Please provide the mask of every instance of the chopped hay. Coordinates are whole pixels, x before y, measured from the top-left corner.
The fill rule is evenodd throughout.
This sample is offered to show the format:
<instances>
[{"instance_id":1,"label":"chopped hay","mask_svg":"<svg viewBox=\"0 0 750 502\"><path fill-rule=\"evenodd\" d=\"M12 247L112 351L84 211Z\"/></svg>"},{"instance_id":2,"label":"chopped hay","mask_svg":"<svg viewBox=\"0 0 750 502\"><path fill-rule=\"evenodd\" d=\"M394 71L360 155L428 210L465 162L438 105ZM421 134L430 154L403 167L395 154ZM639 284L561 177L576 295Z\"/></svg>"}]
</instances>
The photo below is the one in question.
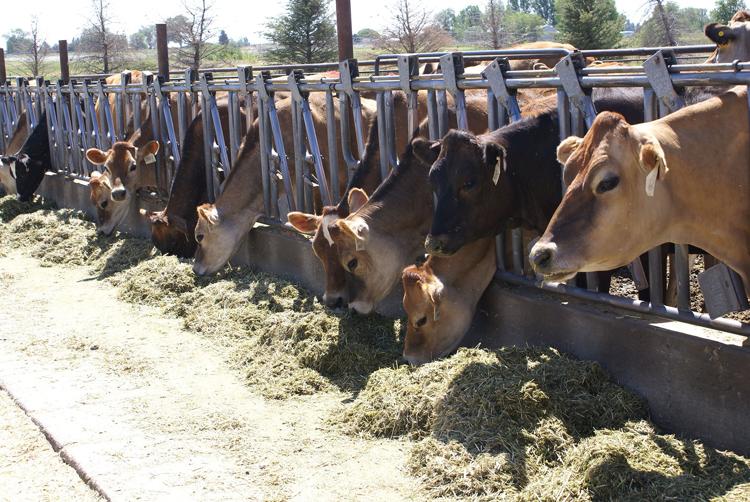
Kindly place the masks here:
<instances>
[{"instance_id":1,"label":"chopped hay","mask_svg":"<svg viewBox=\"0 0 750 502\"><path fill-rule=\"evenodd\" d=\"M22 249L47 264L88 265L97 276L110 278L124 301L157 307L182 318L185 327L228 349L232 363L244 374L247 383L266 397L277 398L340 389L361 392L330 420L352 434L380 437L408 437L415 441L406 465L432 497L521 500L750 500L750 460L660 433L645 419L645 407L637 397L612 383L598 364L572 360L551 349L460 350L455 356L417 368L399 365L401 323L374 316L366 317L327 311L309 292L277 277L237 268L208 279L195 277L188 261L153 254L151 244L138 238L96 236L93 225L75 211L51 211L39 201L25 206L8 197L0 199L0 232L4 249ZM140 371L123 361L125 371Z\"/></svg>"},{"instance_id":2,"label":"chopped hay","mask_svg":"<svg viewBox=\"0 0 750 502\"><path fill-rule=\"evenodd\" d=\"M32 201L26 202L22 202L14 195L7 195L0 198L0 222L6 223L19 215L33 212L44 209L50 209L54 207L51 203L44 201L41 197L35 196Z\"/></svg>"},{"instance_id":3,"label":"chopped hay","mask_svg":"<svg viewBox=\"0 0 750 502\"><path fill-rule=\"evenodd\" d=\"M706 498L723 493L736 484L750 481L750 461L657 433L645 419L646 410L640 399L610 381L598 364L573 360L552 349L506 348L495 351L462 348L453 357L417 368L402 367L376 371L356 400L331 419L350 433L380 437L406 436L419 441L409 452L407 466L411 474L421 479L430 494L436 497L467 497L483 499L546 500L660 500L663 493L675 494L673 499Z\"/></svg>"}]
</instances>

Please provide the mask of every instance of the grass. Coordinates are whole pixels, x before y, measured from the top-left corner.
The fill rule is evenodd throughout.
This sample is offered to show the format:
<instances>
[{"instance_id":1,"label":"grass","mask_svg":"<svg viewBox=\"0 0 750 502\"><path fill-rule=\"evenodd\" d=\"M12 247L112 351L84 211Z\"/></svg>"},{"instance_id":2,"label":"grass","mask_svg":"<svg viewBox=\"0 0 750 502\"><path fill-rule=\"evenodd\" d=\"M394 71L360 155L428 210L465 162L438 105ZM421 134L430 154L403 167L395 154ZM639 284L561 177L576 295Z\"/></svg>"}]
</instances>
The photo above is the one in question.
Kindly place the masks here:
<instances>
[{"instance_id":1,"label":"grass","mask_svg":"<svg viewBox=\"0 0 750 502\"><path fill-rule=\"evenodd\" d=\"M25 205L8 196L0 200L0 251L22 249L46 264L87 265L93 274L115 284L123 301L157 307L182 319L184 326L227 350L229 360L253 390L271 399L343 390L351 396L329 419L329 426L361 437L409 439L406 467L431 497L479 500L748 500L750 496L750 461L737 455L712 449L699 443L662 433L648 419L646 406L638 397L614 383L597 363L574 360L550 348L460 349L454 356L416 368L399 364L401 323L376 316L364 317L328 311L309 292L283 279L244 268L227 269L214 278L194 277L188 261L155 254L149 242L121 235L108 239L95 234L93 224L73 210L52 210L40 200ZM139 371L123 361L124 370Z\"/></svg>"}]
</instances>

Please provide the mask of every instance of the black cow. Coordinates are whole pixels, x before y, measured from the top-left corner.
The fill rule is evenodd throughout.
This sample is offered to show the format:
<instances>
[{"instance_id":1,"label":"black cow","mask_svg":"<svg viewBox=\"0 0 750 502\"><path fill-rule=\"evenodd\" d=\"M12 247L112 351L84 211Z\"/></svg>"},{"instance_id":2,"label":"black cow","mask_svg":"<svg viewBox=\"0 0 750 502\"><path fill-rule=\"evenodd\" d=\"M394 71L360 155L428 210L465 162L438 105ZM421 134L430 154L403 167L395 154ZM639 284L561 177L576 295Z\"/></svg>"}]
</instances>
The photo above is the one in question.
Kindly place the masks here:
<instances>
[{"instance_id":1,"label":"black cow","mask_svg":"<svg viewBox=\"0 0 750 502\"><path fill-rule=\"evenodd\" d=\"M51 160L48 130L45 111L41 116L38 123L33 129L31 134L16 155L15 170L16 186L20 201L29 201L43 180L45 172L51 168Z\"/></svg>"}]
</instances>

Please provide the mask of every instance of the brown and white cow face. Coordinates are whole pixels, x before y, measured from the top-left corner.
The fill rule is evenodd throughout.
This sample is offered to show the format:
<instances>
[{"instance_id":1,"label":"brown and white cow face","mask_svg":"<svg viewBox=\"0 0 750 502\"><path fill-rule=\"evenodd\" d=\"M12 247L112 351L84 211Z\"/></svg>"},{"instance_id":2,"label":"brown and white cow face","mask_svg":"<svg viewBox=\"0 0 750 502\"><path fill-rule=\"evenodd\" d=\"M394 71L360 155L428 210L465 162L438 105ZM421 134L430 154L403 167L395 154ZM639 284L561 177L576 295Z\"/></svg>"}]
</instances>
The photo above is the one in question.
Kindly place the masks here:
<instances>
[{"instance_id":1,"label":"brown and white cow face","mask_svg":"<svg viewBox=\"0 0 750 502\"><path fill-rule=\"evenodd\" d=\"M404 258L398 254L401 247L390 236L371 225L363 216L354 212L344 219L340 219L328 225L328 232L338 252L339 263L350 275L352 296L349 301L349 307L361 314L370 314L377 304L387 295L399 278ZM355 188L350 191L350 202L352 197L367 200L366 195L362 190Z\"/></svg>"},{"instance_id":2,"label":"brown and white cow face","mask_svg":"<svg viewBox=\"0 0 750 502\"><path fill-rule=\"evenodd\" d=\"M123 220L129 209L127 201L114 201L111 196L111 181L109 175L94 171L89 179L90 199L96 210L97 220L97 232L110 236L118 224Z\"/></svg>"},{"instance_id":3,"label":"brown and white cow face","mask_svg":"<svg viewBox=\"0 0 750 502\"><path fill-rule=\"evenodd\" d=\"M536 271L551 281L564 281L571 278L578 272L590 272L613 269L625 265L650 248L660 235L664 235L664 226L660 214L668 214L669 196L663 185L668 170L663 150L658 141L651 133L629 126L622 116L615 113L603 112L596 119L585 138L568 138L558 147L558 160L565 165L564 178L569 187L544 234L532 248L529 259Z\"/></svg>"},{"instance_id":4,"label":"brown and white cow face","mask_svg":"<svg viewBox=\"0 0 750 502\"><path fill-rule=\"evenodd\" d=\"M407 333L405 339L403 355L412 365L420 365L448 355L456 349L469 327L474 309L467 305L435 276L429 266L425 264L420 266L413 265L404 269L402 276L404 292L403 305L407 315Z\"/></svg>"},{"instance_id":5,"label":"brown and white cow face","mask_svg":"<svg viewBox=\"0 0 750 502\"><path fill-rule=\"evenodd\" d=\"M17 194L17 190L15 172L15 163L19 160L14 156L2 156L0 159L0 185L7 195Z\"/></svg>"},{"instance_id":6,"label":"brown and white cow face","mask_svg":"<svg viewBox=\"0 0 750 502\"><path fill-rule=\"evenodd\" d=\"M728 25L724 25L717 23L712 23L705 26L704 32L707 37L717 44L716 53L711 62L718 63L730 63L736 60L743 61L750 61L750 12L741 9L733 16Z\"/></svg>"},{"instance_id":7,"label":"brown and white cow face","mask_svg":"<svg viewBox=\"0 0 750 502\"><path fill-rule=\"evenodd\" d=\"M350 274L342 265L339 259L339 252L331 235L329 229L332 224L358 209L368 201L367 193L360 189L353 190L349 193L347 207L341 207L327 206L323 208L322 215L317 215L299 212L291 212L287 214L288 223L295 229L304 234L313 234L312 244L313 252L323 265L325 276L325 290L323 296L324 303L330 308L339 308L347 305L349 301L349 288Z\"/></svg>"},{"instance_id":8,"label":"brown and white cow face","mask_svg":"<svg viewBox=\"0 0 750 502\"><path fill-rule=\"evenodd\" d=\"M92 147L86 151L86 157L92 164L104 166L105 172L109 177L112 184L111 196L113 201L124 201L130 198L136 190L140 171L155 168L156 156L159 150L159 142L151 140L139 149L132 144L124 141L117 142L106 152Z\"/></svg>"},{"instance_id":9,"label":"brown and white cow face","mask_svg":"<svg viewBox=\"0 0 750 502\"><path fill-rule=\"evenodd\" d=\"M193 270L198 275L202 276L216 273L225 265L240 246L244 237L258 219L259 214L249 215L244 213L239 213L236 218L223 217L215 205L211 204L204 204L197 207L198 220L195 230L195 238L197 245Z\"/></svg>"}]
</instances>

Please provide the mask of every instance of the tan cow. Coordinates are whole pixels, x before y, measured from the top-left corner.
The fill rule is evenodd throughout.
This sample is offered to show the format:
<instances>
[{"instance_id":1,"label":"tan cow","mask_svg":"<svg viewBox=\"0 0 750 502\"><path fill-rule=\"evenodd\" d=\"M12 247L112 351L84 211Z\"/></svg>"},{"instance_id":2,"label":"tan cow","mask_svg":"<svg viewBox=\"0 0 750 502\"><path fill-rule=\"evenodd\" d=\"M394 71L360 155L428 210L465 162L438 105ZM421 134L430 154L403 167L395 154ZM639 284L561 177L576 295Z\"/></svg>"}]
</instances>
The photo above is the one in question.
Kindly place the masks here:
<instances>
[{"instance_id":1,"label":"tan cow","mask_svg":"<svg viewBox=\"0 0 750 502\"><path fill-rule=\"evenodd\" d=\"M97 225L97 231L109 236L117 226L121 223L135 201L135 192L138 185L138 170L153 170L156 162L156 155L159 150L159 143L153 139L145 143L136 142L140 147L129 141L116 142L107 152L92 147L86 151L86 157L92 164L106 167L104 172L93 174L89 182L91 202L95 204L98 218Z\"/></svg>"},{"instance_id":2,"label":"tan cow","mask_svg":"<svg viewBox=\"0 0 750 502\"><path fill-rule=\"evenodd\" d=\"M740 10L734 14L728 25L724 25L717 23L712 23L705 26L704 32L707 37L717 44L717 48L709 58L707 62L718 63L730 63L736 60L744 62L750 60L750 12L744 10Z\"/></svg>"},{"instance_id":3,"label":"tan cow","mask_svg":"<svg viewBox=\"0 0 750 502\"><path fill-rule=\"evenodd\" d=\"M571 137L561 143L558 149L558 160L565 165L564 178L569 187L542 237L531 250L530 259L536 271L552 281L565 281L577 273L613 269L627 264L646 251L665 242L672 242L695 245L723 261L742 276L746 289L750 290L750 200L747 196L750 185L750 134L746 88L738 87L724 94L685 108L656 121L630 126L619 114L602 112L584 138Z\"/></svg>"},{"instance_id":4,"label":"tan cow","mask_svg":"<svg viewBox=\"0 0 750 502\"><path fill-rule=\"evenodd\" d=\"M483 238L466 245L451 257L430 256L424 264L408 266L402 274L404 292L403 303L408 319L403 356L413 365L423 364L445 356L455 350L470 327L479 299L491 281L496 268L495 238Z\"/></svg>"},{"instance_id":5,"label":"tan cow","mask_svg":"<svg viewBox=\"0 0 750 502\"><path fill-rule=\"evenodd\" d=\"M193 271L198 275L213 274L224 266L240 245L243 238L264 212L263 195L261 176L259 143L248 139L257 137L256 133L250 132L226 181L222 192L214 204L204 204L197 207L198 221L195 230L197 246ZM318 93L312 93L309 99L320 149L324 158L328 158L325 96ZM292 131L291 98L276 103L279 120L282 131ZM291 175L294 176L294 151L291 134L285 134L283 138ZM346 163L339 149L338 156L340 191L345 190L347 181ZM363 99L363 109L365 116L365 123L369 124L375 112L375 102ZM338 130L340 131L339 106L336 102L335 116ZM356 142L353 134L349 143L352 151L356 151ZM284 194L283 183L277 181L280 196ZM253 129L259 128L257 118Z\"/></svg>"}]
</instances>

